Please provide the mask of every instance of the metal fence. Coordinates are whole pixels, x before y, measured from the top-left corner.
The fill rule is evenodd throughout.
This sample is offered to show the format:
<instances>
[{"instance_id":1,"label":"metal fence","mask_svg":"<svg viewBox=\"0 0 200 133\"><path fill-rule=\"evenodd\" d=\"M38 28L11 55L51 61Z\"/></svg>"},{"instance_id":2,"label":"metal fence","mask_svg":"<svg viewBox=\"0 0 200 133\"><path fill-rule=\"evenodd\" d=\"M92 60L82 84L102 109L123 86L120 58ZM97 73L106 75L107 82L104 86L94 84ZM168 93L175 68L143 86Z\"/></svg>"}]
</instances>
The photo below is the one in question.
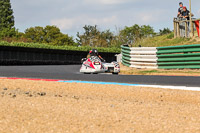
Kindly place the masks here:
<instances>
[{"instance_id":1,"label":"metal fence","mask_svg":"<svg viewBox=\"0 0 200 133\"><path fill-rule=\"evenodd\" d=\"M192 22L191 24L189 20L182 18L174 18L173 22L174 24L174 35L175 39L177 37L185 37L189 38L190 37L194 37L195 35L195 29L196 29L195 27L197 20L199 24L200 19L198 19L192 18ZM192 23L192 29L190 28L191 26L190 26ZM190 32L192 33L190 36ZM199 27L198 28L199 30Z\"/></svg>"}]
</instances>

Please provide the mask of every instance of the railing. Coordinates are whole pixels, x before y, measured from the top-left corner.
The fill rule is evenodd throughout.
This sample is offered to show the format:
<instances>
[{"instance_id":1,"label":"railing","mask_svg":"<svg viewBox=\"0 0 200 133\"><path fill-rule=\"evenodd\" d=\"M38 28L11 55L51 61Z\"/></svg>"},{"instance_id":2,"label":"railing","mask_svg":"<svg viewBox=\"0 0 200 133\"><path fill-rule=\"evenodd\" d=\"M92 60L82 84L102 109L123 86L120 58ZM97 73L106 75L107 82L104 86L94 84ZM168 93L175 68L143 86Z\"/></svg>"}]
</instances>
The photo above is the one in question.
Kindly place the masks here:
<instances>
[{"instance_id":1,"label":"railing","mask_svg":"<svg viewBox=\"0 0 200 133\"><path fill-rule=\"evenodd\" d=\"M195 69L200 69L200 44L196 44L192 45L188 45L176 46L164 47L160 47L156 48L158 49L157 55L158 59L158 68L163 69L182 69L186 68Z\"/></svg>"},{"instance_id":2,"label":"railing","mask_svg":"<svg viewBox=\"0 0 200 133\"><path fill-rule=\"evenodd\" d=\"M122 64L123 64L129 67L136 68L137 68L158 69L156 68L163 69L200 69L200 44L195 44L193 45L183 45L179 46L159 47L147 47L135 48L131 48L127 46L121 46L122 50Z\"/></svg>"},{"instance_id":3,"label":"railing","mask_svg":"<svg viewBox=\"0 0 200 133\"><path fill-rule=\"evenodd\" d=\"M189 38L190 37L194 37L195 35L195 29L194 31L195 23L196 21L200 21L200 19L194 19L193 17L192 22L192 30L190 27L190 21L185 19L179 18L174 18L173 22L174 24L174 35L175 39L177 37L185 37ZM192 33L190 36L190 32Z\"/></svg>"},{"instance_id":4,"label":"railing","mask_svg":"<svg viewBox=\"0 0 200 133\"><path fill-rule=\"evenodd\" d=\"M157 49L154 47L146 47L132 48L125 46L121 46L122 50L122 63L127 66L134 68L145 68L154 69L158 68L157 64L157 60L158 58L156 56Z\"/></svg>"}]
</instances>

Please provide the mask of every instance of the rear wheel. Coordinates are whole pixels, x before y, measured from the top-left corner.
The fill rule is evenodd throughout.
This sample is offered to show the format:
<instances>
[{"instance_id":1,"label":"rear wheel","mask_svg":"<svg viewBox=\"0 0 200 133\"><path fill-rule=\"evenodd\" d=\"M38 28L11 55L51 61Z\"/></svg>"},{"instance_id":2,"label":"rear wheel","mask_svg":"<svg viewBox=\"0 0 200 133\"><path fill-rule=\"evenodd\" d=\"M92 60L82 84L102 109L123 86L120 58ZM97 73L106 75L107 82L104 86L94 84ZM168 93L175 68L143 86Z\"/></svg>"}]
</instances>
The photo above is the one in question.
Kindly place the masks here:
<instances>
[{"instance_id":1,"label":"rear wheel","mask_svg":"<svg viewBox=\"0 0 200 133\"><path fill-rule=\"evenodd\" d=\"M116 72L112 72L113 75L118 75L118 71L116 74Z\"/></svg>"}]
</instances>

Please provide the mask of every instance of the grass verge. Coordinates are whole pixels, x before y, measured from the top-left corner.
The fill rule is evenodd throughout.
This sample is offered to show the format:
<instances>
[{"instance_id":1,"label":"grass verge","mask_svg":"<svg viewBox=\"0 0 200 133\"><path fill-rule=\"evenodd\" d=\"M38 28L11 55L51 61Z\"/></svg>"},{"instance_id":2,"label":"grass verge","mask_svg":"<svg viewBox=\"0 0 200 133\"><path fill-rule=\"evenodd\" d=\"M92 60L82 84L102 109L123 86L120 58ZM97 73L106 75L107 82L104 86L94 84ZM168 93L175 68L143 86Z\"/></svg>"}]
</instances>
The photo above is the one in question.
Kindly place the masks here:
<instances>
[{"instance_id":1,"label":"grass verge","mask_svg":"<svg viewBox=\"0 0 200 133\"><path fill-rule=\"evenodd\" d=\"M174 76L200 76L200 71L197 69L192 70L190 69L178 69L172 70L156 69L142 69L130 68L121 64L120 67L121 65L121 70L120 74L125 75L161 75L165 76L163 75L169 76L167 75Z\"/></svg>"},{"instance_id":2,"label":"grass verge","mask_svg":"<svg viewBox=\"0 0 200 133\"><path fill-rule=\"evenodd\" d=\"M132 46L137 46L141 45L143 47L156 47L171 46L183 45L192 44L200 44L200 39L198 37L190 38L174 38L174 34L172 33L170 34L159 36L143 39L139 41L135 44Z\"/></svg>"}]
</instances>

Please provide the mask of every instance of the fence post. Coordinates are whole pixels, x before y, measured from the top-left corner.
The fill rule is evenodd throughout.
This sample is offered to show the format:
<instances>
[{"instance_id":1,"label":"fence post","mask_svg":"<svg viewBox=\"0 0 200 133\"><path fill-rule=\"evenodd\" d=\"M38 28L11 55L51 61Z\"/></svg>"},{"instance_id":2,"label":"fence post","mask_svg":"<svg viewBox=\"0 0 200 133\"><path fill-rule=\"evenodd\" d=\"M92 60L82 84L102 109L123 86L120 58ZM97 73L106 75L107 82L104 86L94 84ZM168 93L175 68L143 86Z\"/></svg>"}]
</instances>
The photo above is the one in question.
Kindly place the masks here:
<instances>
[{"instance_id":1,"label":"fence post","mask_svg":"<svg viewBox=\"0 0 200 133\"><path fill-rule=\"evenodd\" d=\"M178 37L177 36L177 25L175 21L174 22L174 38Z\"/></svg>"},{"instance_id":2,"label":"fence post","mask_svg":"<svg viewBox=\"0 0 200 133\"><path fill-rule=\"evenodd\" d=\"M188 24L186 20L185 25L185 37L188 37Z\"/></svg>"},{"instance_id":3,"label":"fence post","mask_svg":"<svg viewBox=\"0 0 200 133\"><path fill-rule=\"evenodd\" d=\"M194 23L196 22L192 21L191 25L192 23L191 29L192 27L191 32L191 37L194 37Z\"/></svg>"},{"instance_id":4,"label":"fence post","mask_svg":"<svg viewBox=\"0 0 200 133\"><path fill-rule=\"evenodd\" d=\"M180 37L180 25L178 21L177 24L177 37Z\"/></svg>"},{"instance_id":5,"label":"fence post","mask_svg":"<svg viewBox=\"0 0 200 133\"><path fill-rule=\"evenodd\" d=\"M193 36L194 38L195 34L195 28L197 27L194 27L195 25L195 21L193 21Z\"/></svg>"},{"instance_id":6,"label":"fence post","mask_svg":"<svg viewBox=\"0 0 200 133\"><path fill-rule=\"evenodd\" d=\"M173 25L174 23L173 27L174 25L174 38L178 37L177 36L177 32L176 21L175 22L176 18L173 19Z\"/></svg>"}]
</instances>

